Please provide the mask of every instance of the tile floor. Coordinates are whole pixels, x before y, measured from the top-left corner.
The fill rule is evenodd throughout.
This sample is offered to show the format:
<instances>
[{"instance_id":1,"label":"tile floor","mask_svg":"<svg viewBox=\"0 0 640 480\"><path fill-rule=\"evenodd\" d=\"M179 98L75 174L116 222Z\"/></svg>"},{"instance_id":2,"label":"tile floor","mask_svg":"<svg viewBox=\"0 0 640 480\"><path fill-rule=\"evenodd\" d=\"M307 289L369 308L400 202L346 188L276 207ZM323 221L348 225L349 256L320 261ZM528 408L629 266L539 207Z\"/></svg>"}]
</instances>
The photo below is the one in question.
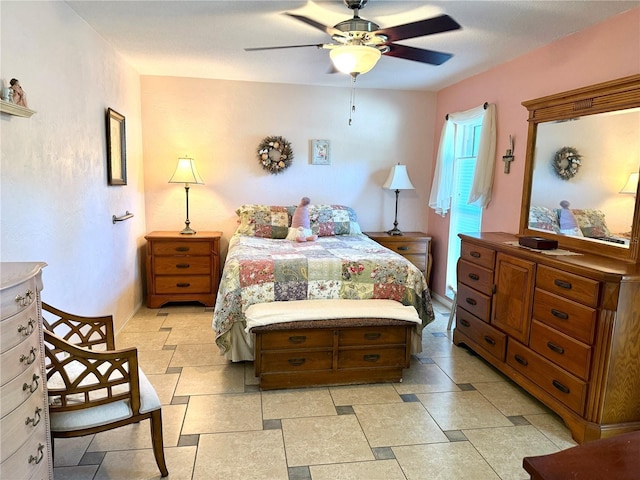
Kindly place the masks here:
<instances>
[{"instance_id":1,"label":"tile floor","mask_svg":"<svg viewBox=\"0 0 640 480\"><path fill-rule=\"evenodd\" d=\"M141 366L154 385L163 404L165 455L171 479L216 480L352 480L464 480L521 480L529 478L521 466L523 456L551 453L575 445L560 419L478 357L451 343L451 332L446 331L449 309L436 302L436 320L423 333L423 352L413 359L402 383L286 390L259 392L252 362L231 364L218 355L211 326L212 309L199 306L170 306L160 309L142 308L116 337L117 348L137 346ZM139 424L77 439L56 439L54 479L108 479L127 480L160 478L151 448L148 420Z\"/></svg>"}]
</instances>

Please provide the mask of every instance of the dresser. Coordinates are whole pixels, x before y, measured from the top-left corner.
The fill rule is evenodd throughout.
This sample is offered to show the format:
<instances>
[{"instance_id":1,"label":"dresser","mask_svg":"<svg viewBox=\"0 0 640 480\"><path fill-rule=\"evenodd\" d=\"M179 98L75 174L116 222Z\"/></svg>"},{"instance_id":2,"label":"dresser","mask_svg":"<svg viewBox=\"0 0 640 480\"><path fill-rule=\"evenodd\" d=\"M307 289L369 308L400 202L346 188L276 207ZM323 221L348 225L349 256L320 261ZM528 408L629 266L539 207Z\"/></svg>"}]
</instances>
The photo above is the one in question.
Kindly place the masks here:
<instances>
[{"instance_id":1,"label":"dresser","mask_svg":"<svg viewBox=\"0 0 640 480\"><path fill-rule=\"evenodd\" d=\"M368 237L387 248L405 257L420 269L424 274L428 284L430 284L430 279L432 263L431 242L431 237L424 233L420 232L403 232L403 235L390 235L385 232L364 232Z\"/></svg>"},{"instance_id":2,"label":"dresser","mask_svg":"<svg viewBox=\"0 0 640 480\"><path fill-rule=\"evenodd\" d=\"M214 306L220 279L220 244L221 232L199 232L193 235L182 235L178 232L157 231L144 236L147 241L146 257L147 291L146 303L149 308L159 308L167 302L183 302L190 301L199 302L207 306Z\"/></svg>"},{"instance_id":3,"label":"dresser","mask_svg":"<svg viewBox=\"0 0 640 480\"><path fill-rule=\"evenodd\" d=\"M517 246L517 236L500 233L480 233L471 235L461 234L461 254L457 267L458 288L456 313L457 319L452 342L466 345L563 418L576 441L580 443L640 429L640 265L590 254L568 255L549 255Z\"/></svg>"},{"instance_id":4,"label":"dresser","mask_svg":"<svg viewBox=\"0 0 640 480\"><path fill-rule=\"evenodd\" d=\"M40 292L42 288L41 271L47 264L39 262L2 262L0 266L0 305L1 309L0 330L0 478L16 480L21 479L53 479L47 399Z\"/></svg>"}]
</instances>

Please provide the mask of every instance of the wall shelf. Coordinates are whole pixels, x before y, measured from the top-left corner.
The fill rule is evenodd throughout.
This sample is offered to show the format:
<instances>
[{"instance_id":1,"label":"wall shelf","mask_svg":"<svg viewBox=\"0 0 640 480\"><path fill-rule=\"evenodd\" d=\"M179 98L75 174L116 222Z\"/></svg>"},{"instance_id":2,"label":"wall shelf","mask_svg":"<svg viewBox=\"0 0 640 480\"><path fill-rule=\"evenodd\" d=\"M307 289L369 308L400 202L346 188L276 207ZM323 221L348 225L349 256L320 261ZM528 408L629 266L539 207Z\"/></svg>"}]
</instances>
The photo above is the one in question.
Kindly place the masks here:
<instances>
[{"instance_id":1,"label":"wall shelf","mask_svg":"<svg viewBox=\"0 0 640 480\"><path fill-rule=\"evenodd\" d=\"M2 100L0 100L0 112L6 113L11 115L29 118L36 112L33 110Z\"/></svg>"}]
</instances>

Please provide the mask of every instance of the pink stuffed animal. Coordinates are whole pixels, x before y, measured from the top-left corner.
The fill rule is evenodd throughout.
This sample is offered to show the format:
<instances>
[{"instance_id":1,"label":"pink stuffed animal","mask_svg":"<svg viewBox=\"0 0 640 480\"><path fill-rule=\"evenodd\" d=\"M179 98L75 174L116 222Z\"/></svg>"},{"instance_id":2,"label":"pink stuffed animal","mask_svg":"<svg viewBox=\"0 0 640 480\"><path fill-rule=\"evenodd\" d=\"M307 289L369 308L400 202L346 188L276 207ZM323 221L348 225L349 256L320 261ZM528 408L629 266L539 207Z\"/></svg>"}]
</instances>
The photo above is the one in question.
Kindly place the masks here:
<instances>
[{"instance_id":1,"label":"pink stuffed animal","mask_svg":"<svg viewBox=\"0 0 640 480\"><path fill-rule=\"evenodd\" d=\"M317 235L314 235L310 227L310 220L308 208L310 201L309 197L302 197L300 203L296 209L292 218L292 223L286 239L299 242L313 241L317 239Z\"/></svg>"}]
</instances>

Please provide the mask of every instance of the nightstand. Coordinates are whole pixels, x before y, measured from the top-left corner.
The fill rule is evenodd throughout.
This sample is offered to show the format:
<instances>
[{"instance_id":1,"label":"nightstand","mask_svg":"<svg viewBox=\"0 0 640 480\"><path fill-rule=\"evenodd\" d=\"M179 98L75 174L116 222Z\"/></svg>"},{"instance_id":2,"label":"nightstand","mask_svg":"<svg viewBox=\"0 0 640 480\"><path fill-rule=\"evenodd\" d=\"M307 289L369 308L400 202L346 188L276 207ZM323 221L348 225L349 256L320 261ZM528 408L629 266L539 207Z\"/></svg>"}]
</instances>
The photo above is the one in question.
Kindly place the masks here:
<instances>
[{"instance_id":1,"label":"nightstand","mask_svg":"<svg viewBox=\"0 0 640 480\"><path fill-rule=\"evenodd\" d=\"M424 273L428 284L430 285L430 277L432 264L431 239L427 234L420 232L403 232L403 235L390 235L385 232L363 232L370 238L385 247L405 257L420 269Z\"/></svg>"},{"instance_id":2,"label":"nightstand","mask_svg":"<svg viewBox=\"0 0 640 480\"><path fill-rule=\"evenodd\" d=\"M182 235L178 232L156 231L145 236L147 243L146 263L147 283L147 294L146 303L149 308L159 308L167 302L177 302L196 301L208 306L214 306L220 279L220 242L221 232L199 232L193 235Z\"/></svg>"}]
</instances>

